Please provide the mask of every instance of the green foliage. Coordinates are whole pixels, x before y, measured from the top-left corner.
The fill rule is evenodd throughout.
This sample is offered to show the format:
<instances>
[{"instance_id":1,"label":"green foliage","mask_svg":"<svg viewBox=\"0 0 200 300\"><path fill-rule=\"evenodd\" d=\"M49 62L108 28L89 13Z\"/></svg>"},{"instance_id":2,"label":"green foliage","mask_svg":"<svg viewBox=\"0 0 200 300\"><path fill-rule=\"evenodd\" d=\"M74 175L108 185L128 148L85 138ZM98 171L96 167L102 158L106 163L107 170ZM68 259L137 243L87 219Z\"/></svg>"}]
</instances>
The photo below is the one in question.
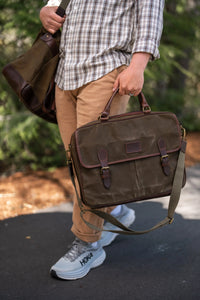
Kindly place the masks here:
<instances>
[{"instance_id":1,"label":"green foliage","mask_svg":"<svg viewBox=\"0 0 200 300\"><path fill-rule=\"evenodd\" d=\"M200 56L199 52L200 38L199 30L200 24L200 8L199 3L188 0L176 1L168 0L165 4L163 33L161 41L160 50L161 59L155 62L149 63L148 67L145 72L145 80L144 91L145 95L148 95L150 105L155 110L167 110L176 113L183 125L189 131L200 130L200 71Z\"/></svg>"},{"instance_id":2,"label":"green foliage","mask_svg":"<svg viewBox=\"0 0 200 300\"><path fill-rule=\"evenodd\" d=\"M172 111L178 115L179 119L188 130L200 130L200 54L199 50L200 40L200 1L182 0L165 0L164 25L160 48L161 59L157 61L149 63L145 73L145 79L144 92L147 99L153 110L168 110ZM22 170L26 168L34 169L60 166L65 164L65 154L57 126L46 122L28 112L20 102L0 73L0 173L6 170ZM32 43L38 32L40 27L39 13L40 9L47 1L37 0L30 1L20 0L1 0L0 5L0 69L9 62L28 49Z\"/></svg>"},{"instance_id":3,"label":"green foliage","mask_svg":"<svg viewBox=\"0 0 200 300\"><path fill-rule=\"evenodd\" d=\"M4 116L0 122L0 159L2 167L7 168L12 165L12 170L21 170L28 167L28 169L47 168L54 166L62 166L65 162L65 156L64 149L61 142L57 126L53 124L48 123L28 112L18 112L9 116Z\"/></svg>"},{"instance_id":4,"label":"green foliage","mask_svg":"<svg viewBox=\"0 0 200 300\"><path fill-rule=\"evenodd\" d=\"M48 123L28 112L11 89L2 75L0 75L0 165L0 172L7 172L27 169L48 168L65 165L65 155L64 148L62 144L57 125ZM19 0L1 0L0 7L0 68L1 68L29 48L37 34L41 25L39 18L39 9L45 4L41 1L35 0L31 2Z\"/></svg>"}]
</instances>

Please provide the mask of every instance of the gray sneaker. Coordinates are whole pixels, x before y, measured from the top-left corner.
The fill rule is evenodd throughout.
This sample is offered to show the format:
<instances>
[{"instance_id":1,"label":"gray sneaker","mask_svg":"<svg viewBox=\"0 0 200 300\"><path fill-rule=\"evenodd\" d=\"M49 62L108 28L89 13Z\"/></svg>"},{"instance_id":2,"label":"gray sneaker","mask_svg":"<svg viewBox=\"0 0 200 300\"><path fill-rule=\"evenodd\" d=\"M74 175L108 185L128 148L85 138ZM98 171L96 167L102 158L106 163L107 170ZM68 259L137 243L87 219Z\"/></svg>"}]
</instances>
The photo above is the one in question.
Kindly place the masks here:
<instances>
[{"instance_id":1,"label":"gray sneaker","mask_svg":"<svg viewBox=\"0 0 200 300\"><path fill-rule=\"evenodd\" d=\"M127 227L128 227L134 222L135 218L135 212L134 210L129 208L125 205L122 205L121 211L119 215L115 217L120 222ZM103 231L101 237L102 238L98 241L100 242L102 247L104 247L110 245L118 235L117 233L107 232ZM121 229L108 222L105 222L104 227L104 229L109 230L119 230Z\"/></svg>"},{"instance_id":2,"label":"gray sneaker","mask_svg":"<svg viewBox=\"0 0 200 300\"><path fill-rule=\"evenodd\" d=\"M53 277L59 278L67 280L73 280L78 279L83 277L93 268L100 266L104 261L106 257L106 254L102 247L98 241L96 247L94 247L89 243L79 240L77 237L72 244L72 245L66 254L55 264L51 268L50 272Z\"/></svg>"}]
</instances>

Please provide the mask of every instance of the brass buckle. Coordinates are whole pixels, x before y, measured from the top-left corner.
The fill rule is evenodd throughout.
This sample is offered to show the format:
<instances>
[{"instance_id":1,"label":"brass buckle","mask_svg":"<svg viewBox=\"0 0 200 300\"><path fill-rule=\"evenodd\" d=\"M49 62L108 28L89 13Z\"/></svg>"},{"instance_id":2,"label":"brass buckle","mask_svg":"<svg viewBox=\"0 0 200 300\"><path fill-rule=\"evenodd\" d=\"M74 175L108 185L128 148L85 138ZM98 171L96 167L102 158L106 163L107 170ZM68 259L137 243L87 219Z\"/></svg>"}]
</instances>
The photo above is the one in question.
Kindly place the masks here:
<instances>
[{"instance_id":1,"label":"brass buckle","mask_svg":"<svg viewBox=\"0 0 200 300\"><path fill-rule=\"evenodd\" d=\"M108 166L104 167L102 167L101 170L101 174L102 174L104 170L109 170L111 168Z\"/></svg>"},{"instance_id":2,"label":"brass buckle","mask_svg":"<svg viewBox=\"0 0 200 300\"><path fill-rule=\"evenodd\" d=\"M162 162L164 158L168 158L168 154L161 156L161 160Z\"/></svg>"},{"instance_id":3,"label":"brass buckle","mask_svg":"<svg viewBox=\"0 0 200 300\"><path fill-rule=\"evenodd\" d=\"M172 224L174 220L174 218L169 218L170 220L169 219L169 224Z\"/></svg>"},{"instance_id":4,"label":"brass buckle","mask_svg":"<svg viewBox=\"0 0 200 300\"><path fill-rule=\"evenodd\" d=\"M71 157L71 153L70 149L67 149L66 151L67 165L71 164L72 162Z\"/></svg>"},{"instance_id":5,"label":"brass buckle","mask_svg":"<svg viewBox=\"0 0 200 300\"><path fill-rule=\"evenodd\" d=\"M151 112L151 110L150 106L143 106L142 109L143 112Z\"/></svg>"}]
</instances>

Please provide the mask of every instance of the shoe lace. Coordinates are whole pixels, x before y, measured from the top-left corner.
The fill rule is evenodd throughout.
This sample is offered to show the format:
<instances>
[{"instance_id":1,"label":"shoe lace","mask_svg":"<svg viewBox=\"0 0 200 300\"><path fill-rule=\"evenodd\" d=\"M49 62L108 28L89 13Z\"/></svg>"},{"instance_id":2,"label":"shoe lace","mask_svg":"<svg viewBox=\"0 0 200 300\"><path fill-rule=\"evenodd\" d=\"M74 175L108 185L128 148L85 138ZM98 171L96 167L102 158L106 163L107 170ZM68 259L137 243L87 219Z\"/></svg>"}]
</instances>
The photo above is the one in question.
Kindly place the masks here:
<instances>
[{"instance_id":1,"label":"shoe lace","mask_svg":"<svg viewBox=\"0 0 200 300\"><path fill-rule=\"evenodd\" d=\"M64 256L64 258L70 260L72 262L76 260L82 253L86 251L86 248L88 251L88 243L80 240L76 238L72 244L69 248L70 248Z\"/></svg>"}]
</instances>

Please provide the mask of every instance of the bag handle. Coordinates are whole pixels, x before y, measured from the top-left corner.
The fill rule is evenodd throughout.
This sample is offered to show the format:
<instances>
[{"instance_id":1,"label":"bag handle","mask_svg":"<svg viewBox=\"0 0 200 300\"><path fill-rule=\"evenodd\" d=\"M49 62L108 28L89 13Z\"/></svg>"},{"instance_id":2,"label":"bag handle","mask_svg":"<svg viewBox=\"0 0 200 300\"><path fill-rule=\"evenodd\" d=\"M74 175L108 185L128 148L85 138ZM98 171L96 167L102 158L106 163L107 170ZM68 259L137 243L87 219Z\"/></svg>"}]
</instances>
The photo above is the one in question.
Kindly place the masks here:
<instances>
[{"instance_id":1,"label":"bag handle","mask_svg":"<svg viewBox=\"0 0 200 300\"><path fill-rule=\"evenodd\" d=\"M107 103L103 111L100 115L100 119L103 120L108 120L109 118L111 105L114 98L117 93L118 93L119 89L118 87L113 93L111 97ZM138 96L138 100L140 104L140 110L145 113L150 113L151 111L151 109L143 93L141 92Z\"/></svg>"},{"instance_id":2,"label":"bag handle","mask_svg":"<svg viewBox=\"0 0 200 300\"><path fill-rule=\"evenodd\" d=\"M147 233L159 228L167 224L173 223L175 210L178 204L180 196L182 185L184 173L185 156L186 146L186 141L184 135L181 144L181 148L179 154L177 165L173 182L172 190L169 202L168 209L168 213L167 217L157 224L151 228L146 230L140 231L136 231L129 228L125 226L114 217L111 215L102 211L94 209L86 209L84 208L80 198L76 187L73 169L71 158L67 157L67 164L69 168L70 177L74 186L78 202L81 212L80 211L81 217L87 226L92 229L98 231L106 231L120 234L129 235L139 235ZM121 230L103 230L86 221L84 217L85 212L90 212L107 221L121 229Z\"/></svg>"}]
</instances>

